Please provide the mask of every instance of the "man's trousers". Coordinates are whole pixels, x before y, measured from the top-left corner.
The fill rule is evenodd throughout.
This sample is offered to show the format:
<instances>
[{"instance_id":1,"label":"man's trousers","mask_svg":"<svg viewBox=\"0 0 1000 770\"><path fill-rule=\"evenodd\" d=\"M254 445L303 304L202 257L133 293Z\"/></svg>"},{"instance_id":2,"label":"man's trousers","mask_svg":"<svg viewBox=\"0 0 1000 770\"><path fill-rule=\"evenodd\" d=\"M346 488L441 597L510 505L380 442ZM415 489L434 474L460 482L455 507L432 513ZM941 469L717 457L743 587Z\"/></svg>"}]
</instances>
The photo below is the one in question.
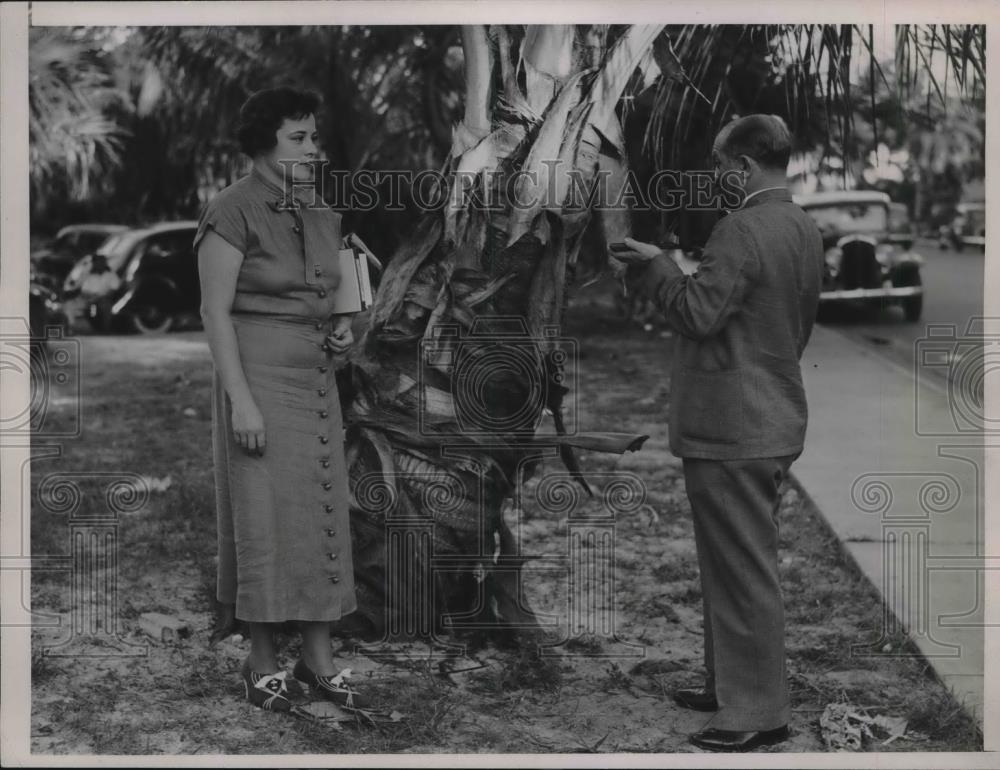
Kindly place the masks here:
<instances>
[{"instance_id":1,"label":"man's trousers","mask_svg":"<svg viewBox=\"0 0 1000 770\"><path fill-rule=\"evenodd\" d=\"M707 687L715 693L720 708L708 725L717 729L745 731L768 730L787 725L790 715L784 644L784 612L778 572L778 525L779 487L796 455L786 457L743 460L708 460L685 458L683 462L687 494L692 508L703 600L704 620L705 665L708 672Z\"/></svg>"}]
</instances>

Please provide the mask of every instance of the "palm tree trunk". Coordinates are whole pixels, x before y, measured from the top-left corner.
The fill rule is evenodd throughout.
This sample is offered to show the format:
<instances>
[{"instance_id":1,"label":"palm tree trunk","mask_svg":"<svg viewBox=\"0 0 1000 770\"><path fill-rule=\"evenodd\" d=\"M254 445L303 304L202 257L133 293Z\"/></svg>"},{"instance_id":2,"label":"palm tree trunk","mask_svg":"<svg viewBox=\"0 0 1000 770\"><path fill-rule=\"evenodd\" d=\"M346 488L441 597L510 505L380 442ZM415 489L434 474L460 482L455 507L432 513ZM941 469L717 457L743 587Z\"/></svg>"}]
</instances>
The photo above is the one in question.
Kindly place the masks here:
<instances>
[{"instance_id":1,"label":"palm tree trunk","mask_svg":"<svg viewBox=\"0 0 1000 770\"><path fill-rule=\"evenodd\" d=\"M466 74L465 116L454 132L446 173L452 194L461 175L475 174L482 192L492 192L501 205L492 210L464 201L427 214L389 261L365 332L352 359L346 409L355 569L360 613L382 637L429 635L447 630L506 633L535 626L535 616L520 590L522 555L505 518L519 484L532 474L547 451L554 449L586 488L573 452L573 445L614 452L638 449L646 437L616 434L568 434L563 423L563 353L557 341L565 307L567 266L576 261L592 212L586 207L565 205L572 168L590 185L604 166L620 180L625 161L609 148L622 133L613 109L635 69L651 62L647 53L659 27L634 27L619 37L610 49L594 49L606 39L605 30L578 32L574 27L531 27L514 53L515 30L473 26L462 29ZM628 233L627 212L609 211L600 216L605 235L619 239ZM500 181L500 170L533 172L509 186ZM512 205L555 188L558 196L526 206ZM540 431L546 411L552 415L554 431Z\"/></svg>"}]
</instances>

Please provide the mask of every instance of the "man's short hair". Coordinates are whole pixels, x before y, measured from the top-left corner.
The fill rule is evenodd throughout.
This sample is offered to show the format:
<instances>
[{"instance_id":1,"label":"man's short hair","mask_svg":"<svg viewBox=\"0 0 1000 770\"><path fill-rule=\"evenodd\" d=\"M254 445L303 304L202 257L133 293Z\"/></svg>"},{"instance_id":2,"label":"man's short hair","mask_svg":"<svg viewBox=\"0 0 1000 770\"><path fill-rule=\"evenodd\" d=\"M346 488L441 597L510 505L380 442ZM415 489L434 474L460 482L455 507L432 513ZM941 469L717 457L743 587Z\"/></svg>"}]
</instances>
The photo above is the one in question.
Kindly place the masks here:
<instances>
[{"instance_id":1,"label":"man's short hair","mask_svg":"<svg viewBox=\"0 0 1000 770\"><path fill-rule=\"evenodd\" d=\"M734 158L745 155L756 161L763 167L775 170L786 170L789 163L791 152L791 135L784 121L778 115L754 114L737 119L723 128L722 142L719 149L728 156Z\"/></svg>"},{"instance_id":2,"label":"man's short hair","mask_svg":"<svg viewBox=\"0 0 1000 770\"><path fill-rule=\"evenodd\" d=\"M254 92L240 108L237 136L242 152L251 157L274 148L277 142L276 133L286 119L299 120L315 114L320 104L320 99L315 93L294 89L290 87L279 87Z\"/></svg>"}]
</instances>

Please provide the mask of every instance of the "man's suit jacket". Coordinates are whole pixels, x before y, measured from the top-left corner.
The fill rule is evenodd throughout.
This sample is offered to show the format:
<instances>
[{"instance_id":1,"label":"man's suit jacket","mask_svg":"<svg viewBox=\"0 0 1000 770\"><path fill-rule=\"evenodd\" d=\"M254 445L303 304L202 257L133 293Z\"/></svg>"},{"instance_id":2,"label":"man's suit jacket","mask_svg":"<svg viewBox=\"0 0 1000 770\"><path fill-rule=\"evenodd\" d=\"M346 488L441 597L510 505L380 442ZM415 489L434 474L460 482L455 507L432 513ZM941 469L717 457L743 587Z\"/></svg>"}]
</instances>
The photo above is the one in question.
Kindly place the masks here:
<instances>
[{"instance_id":1,"label":"man's suit jacket","mask_svg":"<svg viewBox=\"0 0 1000 770\"><path fill-rule=\"evenodd\" d=\"M762 191L716 224L705 247L702 261L695 275L686 276L667 254L658 255L646 268L646 285L676 334L669 416L670 447L675 456L708 459L746 459L797 454L802 451L807 421L807 407L799 360L812 331L820 294L824 257L820 233L810 217L792 201L787 189Z\"/></svg>"}]
</instances>

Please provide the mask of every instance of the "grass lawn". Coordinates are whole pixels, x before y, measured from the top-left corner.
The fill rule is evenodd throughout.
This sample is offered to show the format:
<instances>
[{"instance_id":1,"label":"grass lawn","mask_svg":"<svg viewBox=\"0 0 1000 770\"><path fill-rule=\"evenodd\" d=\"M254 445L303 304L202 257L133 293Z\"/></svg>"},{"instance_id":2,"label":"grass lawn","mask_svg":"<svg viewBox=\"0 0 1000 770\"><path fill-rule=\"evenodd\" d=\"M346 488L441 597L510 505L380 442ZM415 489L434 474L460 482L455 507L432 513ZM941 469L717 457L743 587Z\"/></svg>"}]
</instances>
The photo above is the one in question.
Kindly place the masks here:
<instances>
[{"instance_id":1,"label":"grass lawn","mask_svg":"<svg viewBox=\"0 0 1000 770\"><path fill-rule=\"evenodd\" d=\"M70 555L68 511L51 496L38 495L49 474L73 474L82 494L78 511L104 511L108 474L141 474L155 483L146 504L120 516L116 529L117 563L93 564L89 571L115 589L119 642L100 641L106 629L59 647L60 631L36 630L32 660L32 751L43 754L300 754L396 752L688 752L687 734L702 727L708 716L676 707L668 695L674 687L701 681L701 605L692 529L679 463L667 450L666 404L669 392L670 338L610 321L608 308L583 298L573 306L565 334L579 340L576 392L579 429L648 433L651 437L641 452L620 456L584 452L580 463L600 490L617 475L634 474L646 485L646 504L613 520L614 553L613 588L589 609L587 632L564 638L556 654L488 648L452 655L423 643L356 646L335 639L338 657L362 691L406 717L398 723L340 729L256 710L241 700L238 671L249 645L231 638L212 648L215 530L210 435L211 360L201 332L153 337L82 337L82 429L80 437L62 442L60 456L47 458L40 440L33 469L32 553L54 557ZM790 484L781 506L782 583L787 607L787 643L793 711L792 739L772 751L825 751L818 718L828 704L841 703L908 720L907 735L886 745L867 740L866 751L973 751L983 746L978 729L919 657L851 655L852 646L876 640L883 610L875 589L855 572L809 502ZM541 474L527 484L516 529L527 556L526 591L533 608L553 617L555 638L567 625L567 518L546 513L534 501L548 473L563 472L557 461L546 461ZM69 618L74 596L67 572L39 571L32 576L33 609ZM162 612L188 623L191 634L170 644L152 640L139 629L140 614ZM75 403L56 387L50 406L52 424L71 421ZM289 637L281 654L289 667L296 657L298 641ZM586 513L600 513L599 496L580 503ZM906 639L897 639L893 652L909 651ZM595 614L614 627L592 623Z\"/></svg>"}]
</instances>

